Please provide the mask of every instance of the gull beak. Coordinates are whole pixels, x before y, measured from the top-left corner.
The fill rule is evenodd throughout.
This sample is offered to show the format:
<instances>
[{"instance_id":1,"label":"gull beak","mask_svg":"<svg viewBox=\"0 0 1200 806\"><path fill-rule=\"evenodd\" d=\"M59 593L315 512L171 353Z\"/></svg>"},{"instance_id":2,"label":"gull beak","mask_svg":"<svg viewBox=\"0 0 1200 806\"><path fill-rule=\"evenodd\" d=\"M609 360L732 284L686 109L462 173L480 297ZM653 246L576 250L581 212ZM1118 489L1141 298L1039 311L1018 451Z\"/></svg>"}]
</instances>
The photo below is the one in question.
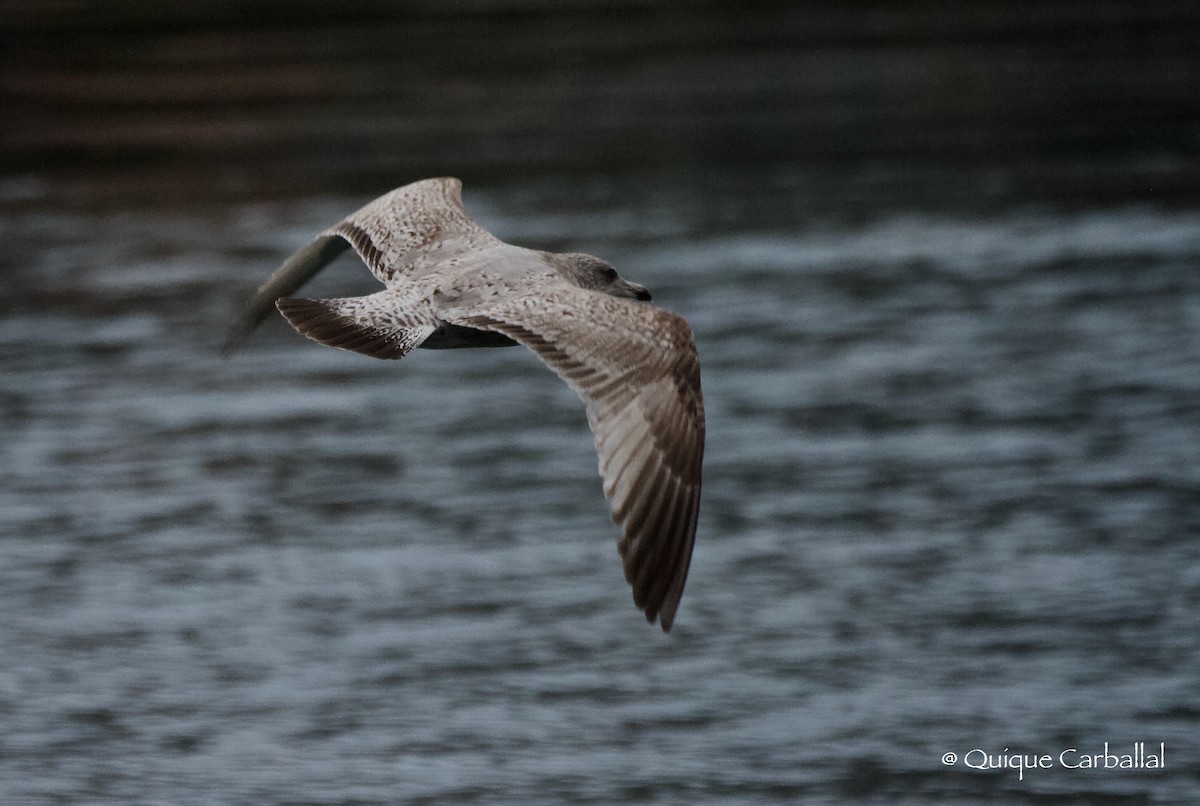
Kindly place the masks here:
<instances>
[{"instance_id":1,"label":"gull beak","mask_svg":"<svg viewBox=\"0 0 1200 806\"><path fill-rule=\"evenodd\" d=\"M624 281L630 296L640 301L648 302L652 300L652 296L649 290L640 284Z\"/></svg>"}]
</instances>

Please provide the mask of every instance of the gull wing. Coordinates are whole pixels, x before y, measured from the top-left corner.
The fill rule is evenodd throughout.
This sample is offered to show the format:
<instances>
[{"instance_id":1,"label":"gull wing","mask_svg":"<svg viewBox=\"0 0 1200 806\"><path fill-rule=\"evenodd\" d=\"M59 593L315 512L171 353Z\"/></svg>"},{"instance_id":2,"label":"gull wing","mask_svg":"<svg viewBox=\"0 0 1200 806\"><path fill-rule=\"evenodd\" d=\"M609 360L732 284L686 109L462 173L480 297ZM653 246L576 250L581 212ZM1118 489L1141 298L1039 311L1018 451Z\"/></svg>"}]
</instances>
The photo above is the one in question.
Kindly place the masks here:
<instances>
[{"instance_id":1,"label":"gull wing","mask_svg":"<svg viewBox=\"0 0 1200 806\"><path fill-rule=\"evenodd\" d=\"M699 362L691 330L684 319L657 307L564 285L540 293L509 297L459 309L441 309L439 316L456 324L499 332L530 348L584 400L599 457L599 469L614 522L623 528L619 549L635 603L652 623L658 618L664 631L670 631L683 590L692 554L699 506L705 429Z\"/></svg>"},{"instance_id":2,"label":"gull wing","mask_svg":"<svg viewBox=\"0 0 1200 806\"><path fill-rule=\"evenodd\" d=\"M348 247L352 247L380 281L391 287L400 279L461 258L464 254L495 246L502 243L470 219L461 202L461 183L457 178L444 177L418 181L392 191L374 200L322 233L311 243L289 257L257 291L235 323L222 347L224 353L232 352L268 315L279 298L290 296Z\"/></svg>"},{"instance_id":3,"label":"gull wing","mask_svg":"<svg viewBox=\"0 0 1200 806\"><path fill-rule=\"evenodd\" d=\"M339 236L349 242L375 276L390 287L396 279L453 261L464 253L479 251L503 243L471 220L461 201L461 181L455 178L444 177L419 181L394 190L372 201L325 232L322 237Z\"/></svg>"}]
</instances>

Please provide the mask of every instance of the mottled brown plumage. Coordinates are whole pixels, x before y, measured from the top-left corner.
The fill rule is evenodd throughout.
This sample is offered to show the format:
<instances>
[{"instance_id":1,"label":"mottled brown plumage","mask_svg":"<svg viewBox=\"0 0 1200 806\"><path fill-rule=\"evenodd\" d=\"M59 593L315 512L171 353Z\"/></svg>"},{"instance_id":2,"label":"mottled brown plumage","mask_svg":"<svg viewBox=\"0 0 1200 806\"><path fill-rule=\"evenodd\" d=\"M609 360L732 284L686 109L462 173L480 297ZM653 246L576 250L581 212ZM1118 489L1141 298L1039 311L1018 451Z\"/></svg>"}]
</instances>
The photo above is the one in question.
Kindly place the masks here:
<instances>
[{"instance_id":1,"label":"mottled brown plumage","mask_svg":"<svg viewBox=\"0 0 1200 806\"><path fill-rule=\"evenodd\" d=\"M463 208L459 180L444 178L420 181L392 191L347 217L287 260L260 289L232 333L227 349L249 334L275 304L297 331L324 344L380 358L400 359L412 349L526 345L583 398L599 456L599 467L613 519L624 531L619 547L634 599L649 621L659 620L665 632L672 625L687 576L696 530L705 429L699 362L690 328L683 318L645 303L651 298L645 288L621 279L608 263L589 255L540 252L504 243L474 223ZM348 246L353 247L386 289L365 297L316 300L286 298Z\"/></svg>"}]
</instances>

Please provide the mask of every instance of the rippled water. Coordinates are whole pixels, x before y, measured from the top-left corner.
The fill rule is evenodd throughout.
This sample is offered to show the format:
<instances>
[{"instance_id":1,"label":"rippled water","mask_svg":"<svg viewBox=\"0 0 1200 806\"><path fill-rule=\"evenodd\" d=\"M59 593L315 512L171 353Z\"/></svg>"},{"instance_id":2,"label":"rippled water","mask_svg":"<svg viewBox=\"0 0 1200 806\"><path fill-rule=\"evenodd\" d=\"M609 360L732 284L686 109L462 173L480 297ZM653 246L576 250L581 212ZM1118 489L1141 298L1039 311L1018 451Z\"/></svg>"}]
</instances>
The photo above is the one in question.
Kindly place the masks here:
<instances>
[{"instance_id":1,"label":"rippled water","mask_svg":"<svg viewBox=\"0 0 1200 806\"><path fill-rule=\"evenodd\" d=\"M235 306L289 251L363 199L331 198L241 205L224 211L16 212L0 222L6 246L0 325L0 611L0 801L83 803L513 803L990 802L1187 803L1197 789L1200 656L1200 214L1136 208L982 215L888 214L831 226L713 226L721 212L669 191L617 206L602 192L562 204L567 189L467 191L467 205L490 229L518 244L597 251L693 323L701 351L709 422L705 496L691 578L671 636L645 624L623 581L581 404L525 350L418 352L395 364L317 347L275 321L228 362L213 350ZM1135 741L1167 746L1164 770L970 770L966 752L1100 753L1104 741L1128 754ZM368 289L363 270L346 260L317 289Z\"/></svg>"}]
</instances>

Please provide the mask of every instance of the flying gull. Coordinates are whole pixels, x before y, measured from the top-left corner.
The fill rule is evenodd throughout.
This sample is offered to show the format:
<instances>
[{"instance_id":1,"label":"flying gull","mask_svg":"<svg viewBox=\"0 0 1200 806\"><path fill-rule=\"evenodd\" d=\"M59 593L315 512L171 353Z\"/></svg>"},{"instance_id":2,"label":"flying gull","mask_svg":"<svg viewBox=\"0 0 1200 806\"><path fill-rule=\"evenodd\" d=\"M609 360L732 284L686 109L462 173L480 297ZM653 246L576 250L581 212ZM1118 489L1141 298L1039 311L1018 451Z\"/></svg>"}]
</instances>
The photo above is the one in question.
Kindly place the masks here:
<instances>
[{"instance_id":1,"label":"flying gull","mask_svg":"<svg viewBox=\"0 0 1200 806\"><path fill-rule=\"evenodd\" d=\"M599 457L599 470L614 523L622 528L619 550L635 602L652 624L657 618L665 632L671 628L687 577L698 515L705 430L699 362L691 331L684 318L648 304L652 295L643 287L623 279L602 259L579 253L557 254L504 244L473 221L462 206L460 180L437 177L409 184L378 198L342 220L284 262L252 298L224 346L228 353L276 308L303 335L323 344L383 359L400 359L416 346L431 349L526 345L584 400ZM367 296L331 299L305 299L288 297L349 246L353 248L386 289Z\"/></svg>"}]
</instances>

